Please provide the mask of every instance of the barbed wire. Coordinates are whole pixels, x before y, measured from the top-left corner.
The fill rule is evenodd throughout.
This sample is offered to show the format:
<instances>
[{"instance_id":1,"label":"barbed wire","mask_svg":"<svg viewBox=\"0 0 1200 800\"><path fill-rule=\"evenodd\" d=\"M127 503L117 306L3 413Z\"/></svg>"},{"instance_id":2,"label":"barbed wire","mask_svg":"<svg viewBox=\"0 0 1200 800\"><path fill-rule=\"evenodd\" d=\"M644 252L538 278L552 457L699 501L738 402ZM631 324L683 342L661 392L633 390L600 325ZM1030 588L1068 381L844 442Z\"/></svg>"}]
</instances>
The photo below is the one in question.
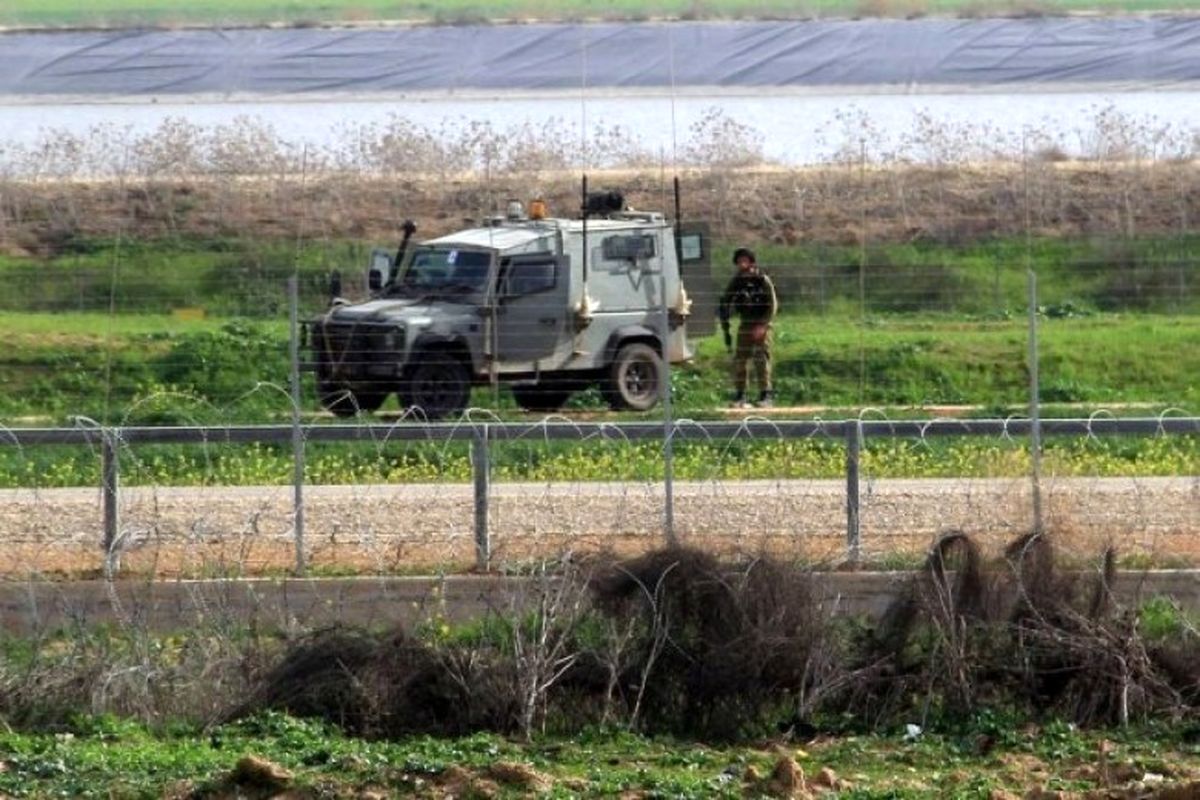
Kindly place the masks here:
<instances>
[{"instance_id":1,"label":"barbed wire","mask_svg":"<svg viewBox=\"0 0 1200 800\"><path fill-rule=\"evenodd\" d=\"M314 568L383 574L400 570L461 568L473 562L473 495L459 446L487 429L492 458L489 528L496 568L517 568L524 560L568 547L575 553L611 549L634 551L662 544L662 481L639 470L652 467L662 440L629 438L625 422L588 423L560 414L513 426L487 410L474 409L453 422L427 428L416 438L376 437L373 424L360 441L374 459L433 453L432 471L413 477L394 476L385 482L310 488L307 538ZM286 457L275 463L276 485L224 486L213 448L246 448L216 431L197 440L204 457L195 489L142 480L155 446L82 418L75 421L82 432L110 435L119 450L123 473L120 529L108 548L100 548L101 520L95 502L97 484L78 490L31 483L34 490L5 489L5 535L0 538L0 572L12 575L86 571L89 562L105 574L153 569L171 574L248 573L287 569L293 534ZM712 464L683 462L676 483L676 523L682 542L741 552L765 550L821 561L845 559L846 478L821 473L785 442L822 443L822 425L796 436L775 420L757 416L726 424L718 437L711 421L677 420L669 434L711 453ZM909 464L888 464L890 446L946 459L949 447L977 444L983 456L1023 449L1007 420L998 420L1000 434L980 437L961 419L904 420L872 408L877 423L862 445L861 556L868 564L898 564L917 559L932 538L951 526L997 546L1029 527L1029 484L1020 467L964 465L960 475L940 467L935 478ZM1098 463L1089 470L1046 471L1047 530L1075 553L1112 543L1134 563L1186 564L1200 556L1196 438L1200 433L1200 419L1174 409L1152 418L1149 439L1186 439L1182 471L1168 467L1157 476ZM611 463L626 466L586 477L572 474L569 461L559 474L529 471L557 450L596 457L597 447L614 449ZM1099 443L1112 439L1124 418L1111 409L1097 409L1066 440ZM27 432L11 428L3 437L23 459L34 458ZM757 458L758 472L721 468L744 465ZM496 469L497 459L515 458L514 469ZM521 473L543 475L528 484Z\"/></svg>"}]
</instances>

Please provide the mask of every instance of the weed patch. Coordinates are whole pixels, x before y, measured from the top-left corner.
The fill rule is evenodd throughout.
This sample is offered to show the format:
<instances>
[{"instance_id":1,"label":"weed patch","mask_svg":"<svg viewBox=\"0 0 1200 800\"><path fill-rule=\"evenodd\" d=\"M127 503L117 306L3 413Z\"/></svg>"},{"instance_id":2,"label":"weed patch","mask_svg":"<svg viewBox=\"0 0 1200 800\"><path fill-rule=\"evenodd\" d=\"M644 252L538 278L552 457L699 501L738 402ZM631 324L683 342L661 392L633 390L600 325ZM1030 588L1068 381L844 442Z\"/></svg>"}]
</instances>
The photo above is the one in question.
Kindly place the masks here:
<instances>
[{"instance_id":1,"label":"weed patch","mask_svg":"<svg viewBox=\"0 0 1200 800\"><path fill-rule=\"evenodd\" d=\"M490 634L417 639L398 633L380 637L345 631L328 631L297 643L232 717L269 709L326 719L360 735L389 736L417 732L445 734L481 730L530 735L534 728L568 734L598 722L713 741L744 740L782 730L809 736L820 729L885 730L916 721L918 730L958 726L981 715L1017 714L1028 719L1064 719L1083 726L1119 726L1193 717L1200 678L1200 638L1161 623L1147 636L1140 621L1148 614L1164 617L1160 605L1143 612L1117 604L1111 592L1115 555L1107 552L1094 575L1082 575L1057 568L1050 539L1036 533L1019 538L998 559L985 559L969 536L951 532L936 542L925 564L880 621L864 625L831 617L806 568L765 557L733 562L687 548L669 548L630 561L571 566L548 582L543 572L510 621L484 627ZM583 598L585 589L591 598L586 607L547 604L547 596ZM542 687L533 702L522 692L530 686Z\"/></svg>"}]
</instances>

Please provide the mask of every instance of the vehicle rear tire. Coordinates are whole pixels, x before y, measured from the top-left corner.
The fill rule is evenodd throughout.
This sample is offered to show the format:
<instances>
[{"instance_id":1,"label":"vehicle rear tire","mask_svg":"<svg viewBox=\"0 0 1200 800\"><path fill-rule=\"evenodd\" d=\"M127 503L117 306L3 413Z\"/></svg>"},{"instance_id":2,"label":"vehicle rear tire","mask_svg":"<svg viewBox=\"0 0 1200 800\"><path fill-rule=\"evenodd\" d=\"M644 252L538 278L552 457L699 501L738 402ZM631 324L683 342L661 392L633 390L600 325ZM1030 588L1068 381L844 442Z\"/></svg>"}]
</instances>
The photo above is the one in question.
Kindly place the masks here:
<instances>
[{"instance_id":1,"label":"vehicle rear tire","mask_svg":"<svg viewBox=\"0 0 1200 800\"><path fill-rule=\"evenodd\" d=\"M515 385L511 387L515 402L524 410L535 412L552 412L560 410L573 393L573 390L556 383L544 382L539 384L529 385Z\"/></svg>"},{"instance_id":2,"label":"vehicle rear tire","mask_svg":"<svg viewBox=\"0 0 1200 800\"><path fill-rule=\"evenodd\" d=\"M318 394L321 405L339 418L349 418L361 413L373 413L381 407L389 393L383 390L352 389L345 384L321 382L318 387Z\"/></svg>"},{"instance_id":3,"label":"vehicle rear tire","mask_svg":"<svg viewBox=\"0 0 1200 800\"><path fill-rule=\"evenodd\" d=\"M418 409L427 419L434 420L457 416L465 410L469 401L471 384L469 371L460 359L449 353L433 353L426 356L408 371L403 383L400 395L402 403L405 407Z\"/></svg>"},{"instance_id":4,"label":"vehicle rear tire","mask_svg":"<svg viewBox=\"0 0 1200 800\"><path fill-rule=\"evenodd\" d=\"M610 366L604 389L605 396L613 410L624 410L647 411L654 407L659 399L663 374L661 360L655 349L648 344L636 342L621 347Z\"/></svg>"}]
</instances>

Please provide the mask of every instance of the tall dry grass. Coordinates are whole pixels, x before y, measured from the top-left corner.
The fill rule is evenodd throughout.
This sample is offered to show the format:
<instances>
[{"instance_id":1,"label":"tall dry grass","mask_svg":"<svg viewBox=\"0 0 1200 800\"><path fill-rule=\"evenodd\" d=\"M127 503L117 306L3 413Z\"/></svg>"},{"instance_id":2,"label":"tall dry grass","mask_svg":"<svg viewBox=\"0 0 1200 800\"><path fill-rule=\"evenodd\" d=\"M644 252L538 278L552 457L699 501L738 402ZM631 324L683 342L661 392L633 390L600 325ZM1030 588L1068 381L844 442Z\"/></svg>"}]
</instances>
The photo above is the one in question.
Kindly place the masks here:
<instances>
[{"instance_id":1,"label":"tall dry grass","mask_svg":"<svg viewBox=\"0 0 1200 800\"><path fill-rule=\"evenodd\" d=\"M680 171L686 183L685 216L712 221L719 236L790 244L800 241L855 244L914 241L972 242L993 237L1188 235L1200 214L1200 135L1102 107L1077 143L1060 142L1044 131L1028 130L1018 137L981 126L951 125L919 114L911 131L892 142L862 110L850 109L822 134L833 155L826 163L801 167L766 163L761 135L753 126L712 109L690 128L678 161L643 148L634 132L616 126L580 136L577 126L561 121L501 128L482 122L425 128L397 115L383 123L344 125L328 144L295 142L250 116L210 128L170 118L148 135L100 124L83 135L47 129L32 145L0 145L0 251L48 254L79 237L212 235L392 239L403 218L419 219L428 233L440 233L497 211L508 197L545 196L557 213L573 214L578 206L578 176L584 168L594 173L593 184L620 185L637 207L670 209L669 171Z\"/></svg>"}]
</instances>

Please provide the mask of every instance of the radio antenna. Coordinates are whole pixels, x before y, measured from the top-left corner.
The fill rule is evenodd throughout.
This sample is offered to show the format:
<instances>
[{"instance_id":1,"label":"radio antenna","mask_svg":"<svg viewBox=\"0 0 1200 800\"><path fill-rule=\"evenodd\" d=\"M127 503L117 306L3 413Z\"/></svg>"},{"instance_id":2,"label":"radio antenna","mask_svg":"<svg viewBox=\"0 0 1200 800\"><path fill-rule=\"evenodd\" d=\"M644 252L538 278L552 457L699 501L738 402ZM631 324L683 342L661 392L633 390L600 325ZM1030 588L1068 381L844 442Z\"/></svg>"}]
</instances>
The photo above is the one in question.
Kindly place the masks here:
<instances>
[{"instance_id":1,"label":"radio antenna","mask_svg":"<svg viewBox=\"0 0 1200 800\"><path fill-rule=\"evenodd\" d=\"M674 171L678 174L678 152L676 110L676 93L677 93L673 36L673 31L670 25L667 25L668 41L668 60L670 87L670 109L672 144L672 166Z\"/></svg>"},{"instance_id":2,"label":"radio antenna","mask_svg":"<svg viewBox=\"0 0 1200 800\"><path fill-rule=\"evenodd\" d=\"M681 221L681 195L680 180L678 170L678 153L676 111L676 81L673 30L668 25L668 61L670 85L670 108L672 143L672 168L674 173L673 182L674 208L674 242L676 253L677 263L682 264L680 259L681 241L680 227Z\"/></svg>"},{"instance_id":3,"label":"radio antenna","mask_svg":"<svg viewBox=\"0 0 1200 800\"><path fill-rule=\"evenodd\" d=\"M588 274L588 244L587 240L588 228L588 177L585 171L582 176L581 187L581 235L582 257L582 284L585 290L585 296Z\"/></svg>"},{"instance_id":4,"label":"radio antenna","mask_svg":"<svg viewBox=\"0 0 1200 800\"><path fill-rule=\"evenodd\" d=\"M582 38L581 51L580 118L580 140L582 168L585 172L589 166L589 155L587 125L587 92L588 86L587 82L588 64L588 38L587 25L580 25Z\"/></svg>"},{"instance_id":5,"label":"radio antenna","mask_svg":"<svg viewBox=\"0 0 1200 800\"><path fill-rule=\"evenodd\" d=\"M587 71L588 67L587 54L588 34L586 25L581 25L581 81L580 88L581 128L580 132L582 177L581 184L581 235L582 257L581 265L583 294L581 301L585 306L588 301L587 291L588 269L588 180L587 171L589 166L588 157L587 128Z\"/></svg>"}]
</instances>

